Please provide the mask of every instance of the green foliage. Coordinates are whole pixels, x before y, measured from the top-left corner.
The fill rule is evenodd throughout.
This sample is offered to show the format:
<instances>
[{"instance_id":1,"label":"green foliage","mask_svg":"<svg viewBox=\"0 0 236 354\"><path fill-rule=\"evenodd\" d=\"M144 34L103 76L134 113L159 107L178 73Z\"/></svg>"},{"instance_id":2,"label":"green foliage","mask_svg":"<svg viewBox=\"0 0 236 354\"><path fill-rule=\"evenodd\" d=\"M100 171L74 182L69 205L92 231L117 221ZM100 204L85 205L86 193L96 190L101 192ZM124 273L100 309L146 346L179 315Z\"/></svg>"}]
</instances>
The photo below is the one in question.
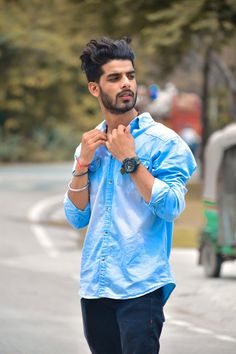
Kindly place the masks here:
<instances>
[{"instance_id":1,"label":"green foliage","mask_svg":"<svg viewBox=\"0 0 236 354\"><path fill-rule=\"evenodd\" d=\"M82 132L80 131L75 132L73 127L65 124L61 124L48 130L42 129L34 130L31 137L24 137L23 135L15 134L0 134L0 161L5 162L23 161L30 162L35 161L42 162L51 160L56 161L72 159L75 148L79 143L81 138Z\"/></svg>"},{"instance_id":2,"label":"green foliage","mask_svg":"<svg viewBox=\"0 0 236 354\"><path fill-rule=\"evenodd\" d=\"M0 0L0 123L1 143L0 160L17 160L38 158L36 152L38 148L40 158L54 158L56 149L62 151L57 155L64 159L67 139L61 136L67 132L65 125L70 126L71 142L75 142L78 132L89 129L96 124L99 118L97 102L88 96L85 80L80 70L78 55L85 40L92 35L86 26L86 17L81 21L82 2L76 3L72 1L58 0L43 2L36 0L30 2L25 0L7 1ZM41 136L39 144L35 142ZM18 151L16 145L20 145ZM44 151L46 146L48 152ZM48 129L51 133L47 134Z\"/></svg>"},{"instance_id":3,"label":"green foliage","mask_svg":"<svg viewBox=\"0 0 236 354\"><path fill-rule=\"evenodd\" d=\"M235 34L236 18L236 2L233 0L200 0L196 1L188 0L149 0L145 1L139 0L134 1L130 0L124 0L111 4L109 12L106 16L113 19L112 13L115 13L115 18L122 18L127 20L125 26L120 25L120 21L114 21L113 25L109 25L109 32L118 36L123 35L128 33L135 36L138 32L140 43L144 44L146 53L154 56L166 71L173 69L183 56L193 46L199 51L204 52L208 46L218 49L229 40L231 36ZM103 1L98 1L102 6Z\"/></svg>"}]
</instances>

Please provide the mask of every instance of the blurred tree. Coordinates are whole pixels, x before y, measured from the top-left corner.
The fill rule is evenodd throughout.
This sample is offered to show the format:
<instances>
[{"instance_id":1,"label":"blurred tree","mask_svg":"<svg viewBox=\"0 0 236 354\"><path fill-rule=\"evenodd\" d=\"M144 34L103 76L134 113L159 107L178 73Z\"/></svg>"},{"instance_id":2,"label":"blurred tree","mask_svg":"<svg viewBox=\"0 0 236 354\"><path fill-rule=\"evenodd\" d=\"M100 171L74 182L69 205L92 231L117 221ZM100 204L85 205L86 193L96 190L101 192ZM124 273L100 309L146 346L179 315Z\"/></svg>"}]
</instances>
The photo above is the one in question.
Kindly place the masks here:
<instances>
[{"instance_id":1,"label":"blurred tree","mask_svg":"<svg viewBox=\"0 0 236 354\"><path fill-rule=\"evenodd\" d=\"M161 67L163 75L172 71L181 60L193 47L197 52L202 54L203 62L203 85L202 89L203 111L203 148L210 133L208 114L209 84L209 76L212 63L211 59L211 55L214 51L219 52L224 45L236 34L236 0L200 0L196 1L188 0L168 0L164 1L160 0L138 0L134 1L130 0L122 0L111 3L107 6L104 0L89 0L88 3L99 8L100 14L103 18L104 31L113 35L124 35L128 33L135 36L140 35L138 40L140 48L145 49L147 55L153 56Z\"/></svg>"},{"instance_id":2,"label":"blurred tree","mask_svg":"<svg viewBox=\"0 0 236 354\"><path fill-rule=\"evenodd\" d=\"M211 66L211 53L220 51L230 38L235 35L236 11L236 0L145 0L116 0L109 2L102 0L30 0L0 0L0 158L8 159L12 150L3 149L9 139L15 139L19 142L18 136L25 138L20 144L30 149L30 154L25 153L27 158L31 157L38 146L43 151L57 152L59 146L63 152L63 144L70 144L71 149L67 148L69 157L83 130L91 129L100 118L97 102L87 94L85 77L79 68L78 54L89 38L105 35L120 37L128 34L134 38L133 44L137 54L138 68L141 80L147 70L155 72L157 65L162 69L157 72L163 76L172 71L192 48L200 54L204 60L203 71L204 75L203 90L203 115L204 129L203 141L204 145L209 133L208 112L209 80L208 79ZM25 155L21 148L21 156ZM17 146L17 143L10 146Z\"/></svg>"},{"instance_id":3,"label":"blurred tree","mask_svg":"<svg viewBox=\"0 0 236 354\"><path fill-rule=\"evenodd\" d=\"M40 132L45 135L45 139L33 142L42 150L49 147L53 140L62 139L61 128L67 124L71 129L65 129L64 141L68 141L66 134L70 133L71 150L75 145L75 140L79 141L79 136L83 130L92 128L98 118L96 114L98 109L95 101L87 95L85 79L79 68L78 54L84 41L91 36L94 30L98 32L97 25L93 14L86 17L82 17L84 5L82 1L50 0L44 2L37 0L16 0L8 1L0 0L0 123L1 143L6 145L7 137L18 134L24 138L25 151L30 147L26 158L33 158L32 141L37 139ZM5 152L1 159L8 160L7 149L3 149L1 144L0 150ZM68 154L72 152L67 150Z\"/></svg>"}]
</instances>

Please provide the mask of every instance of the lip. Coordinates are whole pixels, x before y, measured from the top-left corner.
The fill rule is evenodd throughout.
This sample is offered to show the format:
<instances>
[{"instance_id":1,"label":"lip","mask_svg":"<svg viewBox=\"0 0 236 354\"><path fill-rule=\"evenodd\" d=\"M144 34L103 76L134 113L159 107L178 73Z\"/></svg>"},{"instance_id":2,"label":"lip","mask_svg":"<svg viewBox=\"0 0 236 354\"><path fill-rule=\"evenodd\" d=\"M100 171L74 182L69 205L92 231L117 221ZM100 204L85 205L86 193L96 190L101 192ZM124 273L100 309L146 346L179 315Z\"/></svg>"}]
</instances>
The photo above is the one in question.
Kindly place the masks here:
<instances>
[{"instance_id":1,"label":"lip","mask_svg":"<svg viewBox=\"0 0 236 354\"><path fill-rule=\"evenodd\" d=\"M132 96L130 95L123 95L119 97L122 99L127 100L128 100L132 98Z\"/></svg>"},{"instance_id":2,"label":"lip","mask_svg":"<svg viewBox=\"0 0 236 354\"><path fill-rule=\"evenodd\" d=\"M125 91L121 93L117 96L124 99L128 99L133 97L133 95L132 91Z\"/></svg>"}]
</instances>

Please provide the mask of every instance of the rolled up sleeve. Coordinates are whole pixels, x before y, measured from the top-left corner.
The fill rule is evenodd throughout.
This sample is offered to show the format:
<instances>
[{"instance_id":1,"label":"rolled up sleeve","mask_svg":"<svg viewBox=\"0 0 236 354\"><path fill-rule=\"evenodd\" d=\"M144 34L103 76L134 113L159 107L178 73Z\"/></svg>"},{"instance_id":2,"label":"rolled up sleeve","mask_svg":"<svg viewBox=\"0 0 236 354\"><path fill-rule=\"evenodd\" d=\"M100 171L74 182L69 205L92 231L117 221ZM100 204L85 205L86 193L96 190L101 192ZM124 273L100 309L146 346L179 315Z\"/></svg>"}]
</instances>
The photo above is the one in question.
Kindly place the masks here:
<instances>
[{"instance_id":1,"label":"rolled up sleeve","mask_svg":"<svg viewBox=\"0 0 236 354\"><path fill-rule=\"evenodd\" d=\"M76 207L69 198L66 192L64 199L64 210L66 218L69 224L73 227L77 229L83 228L84 227L88 225L90 218L91 213L90 204L88 203L85 208L84 210L81 210Z\"/></svg>"},{"instance_id":2,"label":"rolled up sleeve","mask_svg":"<svg viewBox=\"0 0 236 354\"><path fill-rule=\"evenodd\" d=\"M196 162L188 146L177 136L173 141L173 139L167 142L157 154L153 161L152 172L155 178L152 190L151 199L148 205L154 214L168 221L172 221L181 214L185 207L185 195L187 191L185 186L187 182L196 168Z\"/></svg>"},{"instance_id":3,"label":"rolled up sleeve","mask_svg":"<svg viewBox=\"0 0 236 354\"><path fill-rule=\"evenodd\" d=\"M147 205L152 209L153 213L160 217L168 221L172 221L181 214L185 207L185 194L187 190L184 186L175 187L171 187L167 184L160 180L156 178L154 181L150 203Z\"/></svg>"}]
</instances>

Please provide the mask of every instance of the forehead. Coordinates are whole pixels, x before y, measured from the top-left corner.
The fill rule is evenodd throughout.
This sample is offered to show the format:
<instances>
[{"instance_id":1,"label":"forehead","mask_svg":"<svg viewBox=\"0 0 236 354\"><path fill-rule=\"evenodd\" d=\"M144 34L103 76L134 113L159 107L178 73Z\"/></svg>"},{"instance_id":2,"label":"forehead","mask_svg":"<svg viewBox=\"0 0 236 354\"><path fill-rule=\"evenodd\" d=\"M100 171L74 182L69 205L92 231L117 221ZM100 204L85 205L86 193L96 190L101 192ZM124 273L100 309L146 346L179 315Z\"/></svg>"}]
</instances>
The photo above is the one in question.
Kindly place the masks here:
<instances>
[{"instance_id":1,"label":"forehead","mask_svg":"<svg viewBox=\"0 0 236 354\"><path fill-rule=\"evenodd\" d=\"M114 73L124 73L132 71L134 71L134 68L132 62L129 60L112 60L102 66L103 74L104 75L108 75Z\"/></svg>"}]
</instances>

